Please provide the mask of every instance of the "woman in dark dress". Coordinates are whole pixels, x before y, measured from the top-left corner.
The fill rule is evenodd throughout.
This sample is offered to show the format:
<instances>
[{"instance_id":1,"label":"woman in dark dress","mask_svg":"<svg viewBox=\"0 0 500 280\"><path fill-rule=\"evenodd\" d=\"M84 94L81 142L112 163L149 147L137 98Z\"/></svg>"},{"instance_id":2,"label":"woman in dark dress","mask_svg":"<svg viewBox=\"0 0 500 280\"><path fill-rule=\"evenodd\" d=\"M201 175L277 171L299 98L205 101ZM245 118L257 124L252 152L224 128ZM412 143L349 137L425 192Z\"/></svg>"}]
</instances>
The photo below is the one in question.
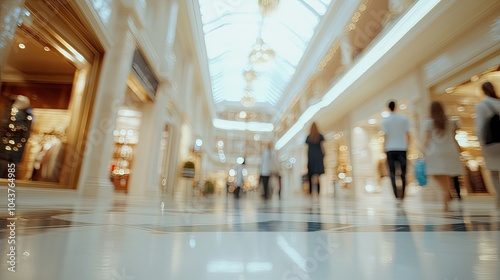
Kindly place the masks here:
<instances>
[{"instance_id":1,"label":"woman in dark dress","mask_svg":"<svg viewBox=\"0 0 500 280\"><path fill-rule=\"evenodd\" d=\"M312 194L313 185L312 184L312 178L316 175L317 186L318 194L320 193L320 185L319 176L324 173L324 154L325 156L323 145L324 137L319 132L317 126L315 122L313 122L310 130L310 134L307 136L306 143L308 146L308 173L309 189L309 193Z\"/></svg>"}]
</instances>

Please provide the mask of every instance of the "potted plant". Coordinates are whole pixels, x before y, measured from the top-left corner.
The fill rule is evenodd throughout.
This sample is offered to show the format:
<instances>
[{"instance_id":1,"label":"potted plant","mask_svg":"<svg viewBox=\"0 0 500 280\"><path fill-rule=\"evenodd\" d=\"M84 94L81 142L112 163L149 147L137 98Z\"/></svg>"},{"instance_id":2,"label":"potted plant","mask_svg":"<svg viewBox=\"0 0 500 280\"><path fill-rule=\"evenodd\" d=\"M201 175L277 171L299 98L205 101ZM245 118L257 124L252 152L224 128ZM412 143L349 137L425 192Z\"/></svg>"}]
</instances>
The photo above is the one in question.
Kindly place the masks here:
<instances>
[{"instance_id":1,"label":"potted plant","mask_svg":"<svg viewBox=\"0 0 500 280\"><path fill-rule=\"evenodd\" d=\"M186 161L183 165L182 173L182 177L187 178L194 178L195 172L195 163L192 161Z\"/></svg>"}]
</instances>

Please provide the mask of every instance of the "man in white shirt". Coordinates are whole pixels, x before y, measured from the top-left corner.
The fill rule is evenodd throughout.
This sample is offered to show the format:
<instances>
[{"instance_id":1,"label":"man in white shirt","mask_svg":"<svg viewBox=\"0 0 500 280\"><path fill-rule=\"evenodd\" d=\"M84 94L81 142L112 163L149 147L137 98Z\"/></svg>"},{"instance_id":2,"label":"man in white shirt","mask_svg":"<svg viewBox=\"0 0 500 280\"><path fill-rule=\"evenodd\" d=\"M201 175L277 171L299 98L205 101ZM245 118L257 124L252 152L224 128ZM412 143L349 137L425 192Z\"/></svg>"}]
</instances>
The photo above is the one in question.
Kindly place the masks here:
<instances>
[{"instance_id":1,"label":"man in white shirt","mask_svg":"<svg viewBox=\"0 0 500 280\"><path fill-rule=\"evenodd\" d=\"M395 197L401 201L404 199L406 182L406 165L407 161L406 154L407 156L408 143L410 143L410 129L409 120L406 116L396 113L395 112L396 103L392 100L388 105L391 112L389 116L382 121L381 128L384 133L384 150L387 156L387 161L389 168L391 181ZM400 198L398 195L396 181L396 163L398 163L400 170L402 186L402 193Z\"/></svg>"}]
</instances>

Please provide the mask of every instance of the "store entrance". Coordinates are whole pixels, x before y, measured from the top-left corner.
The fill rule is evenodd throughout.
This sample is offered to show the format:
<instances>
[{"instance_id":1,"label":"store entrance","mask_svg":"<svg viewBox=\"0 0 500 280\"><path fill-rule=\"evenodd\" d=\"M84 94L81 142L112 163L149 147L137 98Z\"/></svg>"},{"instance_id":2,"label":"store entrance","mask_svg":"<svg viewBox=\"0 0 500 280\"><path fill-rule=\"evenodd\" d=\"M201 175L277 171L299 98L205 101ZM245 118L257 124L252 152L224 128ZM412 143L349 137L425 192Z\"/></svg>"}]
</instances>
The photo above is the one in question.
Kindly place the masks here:
<instances>
[{"instance_id":1,"label":"store entrance","mask_svg":"<svg viewBox=\"0 0 500 280\"><path fill-rule=\"evenodd\" d=\"M116 191L123 191L127 192L133 165L134 163L134 156L137 144L139 143L139 134L142 117L142 102L132 90L129 86L127 90L124 103L119 109L117 118L116 127L113 133L114 137L114 141L113 156L110 165L110 178L114 185Z\"/></svg>"},{"instance_id":2,"label":"store entrance","mask_svg":"<svg viewBox=\"0 0 500 280\"><path fill-rule=\"evenodd\" d=\"M90 109L96 92L93 87L96 83L102 50L94 35L90 33L85 22L80 20L76 11L69 5L61 1L47 0L43 4L47 9L41 11L39 1L28 0L24 1L9 1L19 7L1 6L13 11L12 18L6 17L4 28L0 37L0 54L0 183L8 181L5 166L15 166L15 179L27 187L70 188L77 187L85 147L84 145L91 113ZM43 19L46 12L54 13L50 25Z\"/></svg>"}]
</instances>

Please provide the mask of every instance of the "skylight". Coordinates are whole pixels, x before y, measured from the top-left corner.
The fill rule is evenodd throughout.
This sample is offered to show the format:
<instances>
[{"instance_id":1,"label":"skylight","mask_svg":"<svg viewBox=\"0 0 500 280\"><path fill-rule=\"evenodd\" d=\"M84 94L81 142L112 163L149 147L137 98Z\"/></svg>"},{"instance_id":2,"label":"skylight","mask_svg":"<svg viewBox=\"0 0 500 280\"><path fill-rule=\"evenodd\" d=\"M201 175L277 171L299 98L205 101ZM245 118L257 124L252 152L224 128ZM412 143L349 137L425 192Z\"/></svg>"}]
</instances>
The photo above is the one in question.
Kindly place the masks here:
<instances>
[{"instance_id":1,"label":"skylight","mask_svg":"<svg viewBox=\"0 0 500 280\"><path fill-rule=\"evenodd\" d=\"M250 68L249 55L259 36L275 53L274 61L261 68L254 66L257 76L251 84L253 89L252 94L257 106L267 104L273 107L277 104L295 72L307 46L312 37L316 27L330 4L331 0L280 0L278 10L266 17L262 17L257 0L199 0L211 81L212 91L215 104L220 104L226 102L240 102L245 93L247 82L244 78L243 71Z\"/></svg>"}]
</instances>

